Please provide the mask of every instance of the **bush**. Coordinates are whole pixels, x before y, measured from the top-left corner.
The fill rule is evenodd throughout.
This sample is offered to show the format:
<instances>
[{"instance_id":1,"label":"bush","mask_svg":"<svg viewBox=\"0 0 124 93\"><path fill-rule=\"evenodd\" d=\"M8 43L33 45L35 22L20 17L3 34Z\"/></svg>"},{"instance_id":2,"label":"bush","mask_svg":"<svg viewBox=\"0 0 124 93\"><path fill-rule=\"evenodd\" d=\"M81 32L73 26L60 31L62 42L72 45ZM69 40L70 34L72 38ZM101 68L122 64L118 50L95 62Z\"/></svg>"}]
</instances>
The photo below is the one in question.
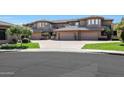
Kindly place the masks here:
<instances>
[{"instance_id":1,"label":"bush","mask_svg":"<svg viewBox=\"0 0 124 93\"><path fill-rule=\"evenodd\" d=\"M121 34L121 39L123 43L124 41L124 31L122 31Z\"/></svg>"},{"instance_id":2,"label":"bush","mask_svg":"<svg viewBox=\"0 0 124 93\"><path fill-rule=\"evenodd\" d=\"M31 40L27 38L23 38L25 39L22 39L22 43L29 43L30 41Z\"/></svg>"},{"instance_id":3,"label":"bush","mask_svg":"<svg viewBox=\"0 0 124 93\"><path fill-rule=\"evenodd\" d=\"M1 46L0 49L27 49L29 47L25 46L18 46L14 44L5 44Z\"/></svg>"},{"instance_id":4,"label":"bush","mask_svg":"<svg viewBox=\"0 0 124 93\"><path fill-rule=\"evenodd\" d=\"M8 43L12 44L16 44L17 43L17 39L13 39Z\"/></svg>"}]
</instances>

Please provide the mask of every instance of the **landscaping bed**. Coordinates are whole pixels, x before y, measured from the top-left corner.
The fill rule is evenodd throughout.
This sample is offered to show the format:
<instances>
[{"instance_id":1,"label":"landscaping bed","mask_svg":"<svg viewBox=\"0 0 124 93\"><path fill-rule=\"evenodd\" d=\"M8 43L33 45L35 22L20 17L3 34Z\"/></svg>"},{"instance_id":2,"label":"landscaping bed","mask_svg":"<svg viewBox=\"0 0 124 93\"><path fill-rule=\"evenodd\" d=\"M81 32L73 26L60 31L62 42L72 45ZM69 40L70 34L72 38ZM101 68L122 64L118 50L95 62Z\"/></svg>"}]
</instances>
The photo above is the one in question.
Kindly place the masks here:
<instances>
[{"instance_id":1,"label":"landscaping bed","mask_svg":"<svg viewBox=\"0 0 124 93\"><path fill-rule=\"evenodd\" d=\"M23 49L32 48L30 49L36 48L40 48L39 43L22 43L22 47L20 43L16 43L18 44L5 44L0 46L0 49Z\"/></svg>"},{"instance_id":2,"label":"landscaping bed","mask_svg":"<svg viewBox=\"0 0 124 93\"><path fill-rule=\"evenodd\" d=\"M105 50L111 50L120 51L124 51L124 43L119 42L116 42L112 43L101 43L91 44L87 44L83 47L81 48L84 49L92 49Z\"/></svg>"}]
</instances>

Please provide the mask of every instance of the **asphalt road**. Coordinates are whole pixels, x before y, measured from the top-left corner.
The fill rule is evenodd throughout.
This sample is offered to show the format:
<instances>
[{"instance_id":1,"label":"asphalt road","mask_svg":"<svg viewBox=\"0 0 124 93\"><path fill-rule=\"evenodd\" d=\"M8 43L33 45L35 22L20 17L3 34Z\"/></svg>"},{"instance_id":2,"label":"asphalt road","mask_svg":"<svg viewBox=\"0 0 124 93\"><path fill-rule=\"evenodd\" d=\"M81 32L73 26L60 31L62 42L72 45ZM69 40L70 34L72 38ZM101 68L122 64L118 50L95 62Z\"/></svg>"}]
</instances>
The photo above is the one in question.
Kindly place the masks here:
<instances>
[{"instance_id":1,"label":"asphalt road","mask_svg":"<svg viewBox=\"0 0 124 93\"><path fill-rule=\"evenodd\" d=\"M21 53L16 52L12 53L11 52L9 53L0 53L0 76L22 77L97 77L105 77L120 76L124 76L124 56L115 55L101 54L97 54L79 53L74 53L50 52L46 52L24 53L25 52Z\"/></svg>"}]
</instances>

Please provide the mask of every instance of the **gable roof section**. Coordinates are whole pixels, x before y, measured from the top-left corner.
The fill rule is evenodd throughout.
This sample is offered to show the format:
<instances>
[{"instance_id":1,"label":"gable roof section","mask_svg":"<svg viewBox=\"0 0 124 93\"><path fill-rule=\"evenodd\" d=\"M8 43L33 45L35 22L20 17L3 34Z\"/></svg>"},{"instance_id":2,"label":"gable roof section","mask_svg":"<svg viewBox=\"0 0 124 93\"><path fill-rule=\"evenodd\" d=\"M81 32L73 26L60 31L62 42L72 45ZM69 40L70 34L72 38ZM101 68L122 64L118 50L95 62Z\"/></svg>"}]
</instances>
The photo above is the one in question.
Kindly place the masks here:
<instances>
[{"instance_id":1,"label":"gable roof section","mask_svg":"<svg viewBox=\"0 0 124 93\"><path fill-rule=\"evenodd\" d=\"M14 24L12 24L7 22L1 21L0 22L0 26L10 26Z\"/></svg>"}]
</instances>

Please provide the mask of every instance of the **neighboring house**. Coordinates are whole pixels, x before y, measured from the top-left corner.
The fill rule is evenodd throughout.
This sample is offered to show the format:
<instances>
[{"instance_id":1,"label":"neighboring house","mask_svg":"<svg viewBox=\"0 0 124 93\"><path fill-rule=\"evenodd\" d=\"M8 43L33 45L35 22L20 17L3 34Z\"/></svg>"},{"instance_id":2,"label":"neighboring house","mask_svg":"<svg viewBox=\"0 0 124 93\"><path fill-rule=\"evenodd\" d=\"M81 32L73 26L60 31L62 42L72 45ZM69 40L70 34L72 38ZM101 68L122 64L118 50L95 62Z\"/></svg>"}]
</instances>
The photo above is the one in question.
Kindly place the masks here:
<instances>
[{"instance_id":1,"label":"neighboring house","mask_svg":"<svg viewBox=\"0 0 124 93\"><path fill-rule=\"evenodd\" d=\"M54 39L59 40L94 40L103 39L107 39L107 37L105 33L104 28L106 26L110 28L111 30L112 22L114 20L110 19L105 19L104 17L98 16L92 16L88 17L79 19L67 20L57 20L51 21L41 20L37 21L27 24L24 25L30 27L31 27L33 31L32 35L32 39L49 39L45 37L44 37L43 33L51 33L53 34L50 34L55 36Z\"/></svg>"},{"instance_id":2,"label":"neighboring house","mask_svg":"<svg viewBox=\"0 0 124 93\"><path fill-rule=\"evenodd\" d=\"M120 38L121 32L122 31L116 31L115 28L117 27L118 23L113 23L115 24L112 24L113 31L111 32L113 32L112 39L115 39L116 40ZM122 23L124 20L124 16L121 20Z\"/></svg>"},{"instance_id":3,"label":"neighboring house","mask_svg":"<svg viewBox=\"0 0 124 93\"><path fill-rule=\"evenodd\" d=\"M10 40L10 36L8 34L7 36L6 29L9 28L12 24L6 22L0 21L0 44L4 43L8 43Z\"/></svg>"}]
</instances>

